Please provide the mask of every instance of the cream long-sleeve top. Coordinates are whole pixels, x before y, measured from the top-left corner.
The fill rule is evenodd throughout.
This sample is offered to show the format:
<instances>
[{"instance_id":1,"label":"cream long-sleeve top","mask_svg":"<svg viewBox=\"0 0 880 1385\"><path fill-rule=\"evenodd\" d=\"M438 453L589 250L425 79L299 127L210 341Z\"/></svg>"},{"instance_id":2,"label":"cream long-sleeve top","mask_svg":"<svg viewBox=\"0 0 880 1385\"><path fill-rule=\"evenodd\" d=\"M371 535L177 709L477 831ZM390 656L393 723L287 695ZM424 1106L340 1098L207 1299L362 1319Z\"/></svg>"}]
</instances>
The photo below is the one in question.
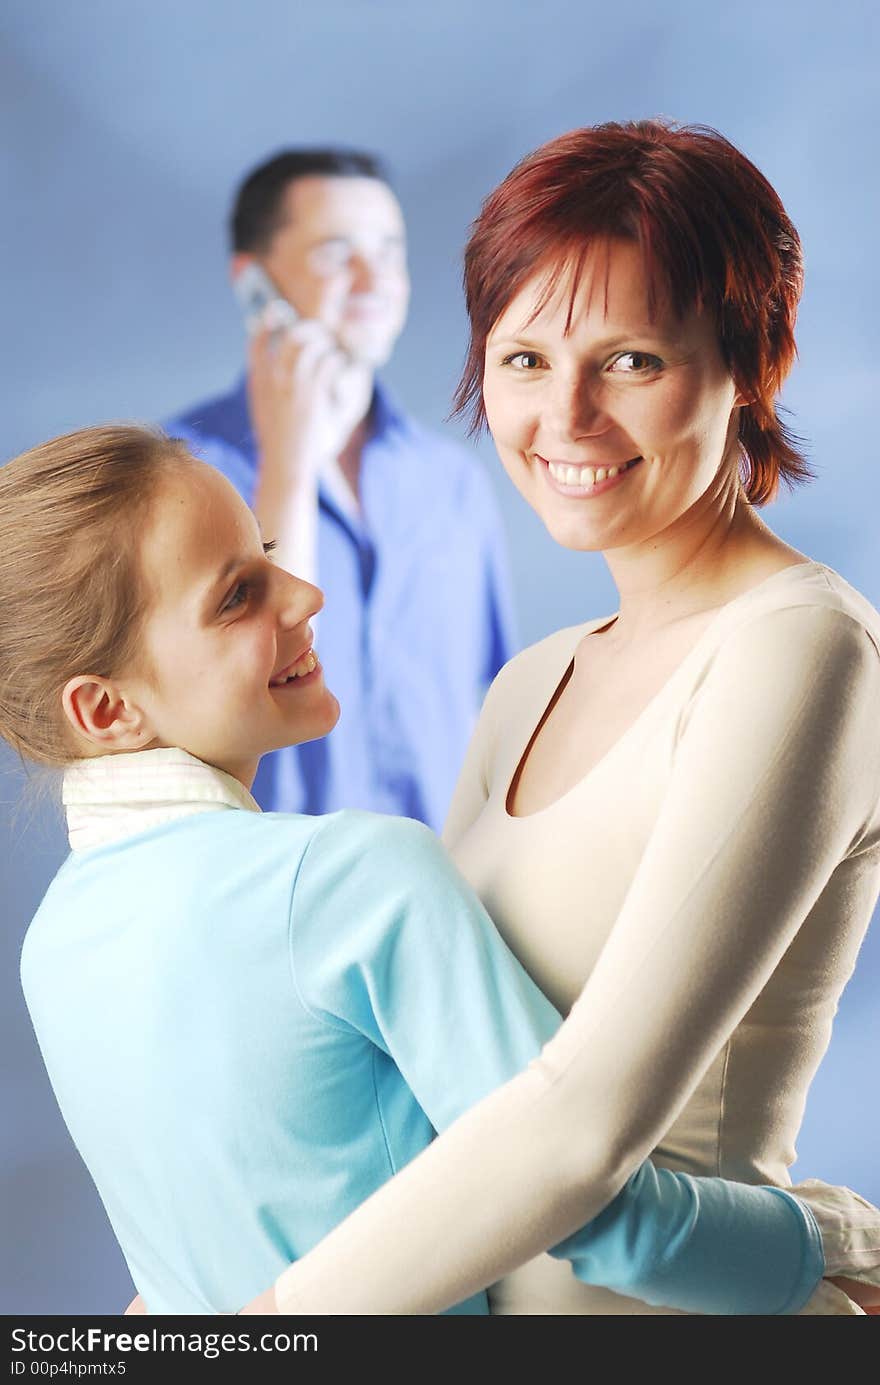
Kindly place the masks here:
<instances>
[{"instance_id":1,"label":"cream long-sleeve top","mask_svg":"<svg viewBox=\"0 0 880 1385\"><path fill-rule=\"evenodd\" d=\"M610 617L561 631L529 649L502 669L490 691L465 765L445 834L457 864L474 885L507 942L567 1021L524 1072L476 1106L276 1283L276 1299L282 1312L432 1313L524 1265L495 1291L495 1312L632 1313L658 1311L574 1281L563 1265L537 1255L605 1207L632 1169L653 1150L654 1161L676 1169L786 1186L810 1082L827 1047L838 999L852 970L880 889L880 615L829 568L809 561L781 571L723 607L649 705L586 777L547 809L517 819L506 808L512 778L581 641ZM821 1221L828 1274L855 1272L877 1283L880 1243L876 1216L853 1198L852 1215Z\"/></svg>"}]
</instances>

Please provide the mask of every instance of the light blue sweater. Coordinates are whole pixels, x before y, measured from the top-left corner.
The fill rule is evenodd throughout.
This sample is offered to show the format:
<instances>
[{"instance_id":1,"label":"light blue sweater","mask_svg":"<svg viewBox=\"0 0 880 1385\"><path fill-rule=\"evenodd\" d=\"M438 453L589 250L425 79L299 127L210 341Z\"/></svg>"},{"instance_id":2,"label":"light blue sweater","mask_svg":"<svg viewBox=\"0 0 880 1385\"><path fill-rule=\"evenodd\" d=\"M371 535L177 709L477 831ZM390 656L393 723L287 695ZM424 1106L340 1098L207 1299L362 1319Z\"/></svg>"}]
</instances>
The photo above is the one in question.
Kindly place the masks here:
<instances>
[{"instance_id":1,"label":"light blue sweater","mask_svg":"<svg viewBox=\"0 0 880 1385\"><path fill-rule=\"evenodd\" d=\"M226 810L193 815L68 857L45 896L24 943L21 975L32 1020L62 1112L102 1198L134 1279L152 1314L234 1311L262 1289L472 1104L527 1065L559 1024L559 1016L520 967L432 834L420 824L350 811L320 818ZM654 1302L697 1312L794 1313L804 1304L824 1271L820 1236L809 1210L785 1192L690 1177L643 1165L607 1210L561 1249L581 1278ZM451 1312L479 1314L488 1310L482 1293Z\"/></svg>"}]
</instances>

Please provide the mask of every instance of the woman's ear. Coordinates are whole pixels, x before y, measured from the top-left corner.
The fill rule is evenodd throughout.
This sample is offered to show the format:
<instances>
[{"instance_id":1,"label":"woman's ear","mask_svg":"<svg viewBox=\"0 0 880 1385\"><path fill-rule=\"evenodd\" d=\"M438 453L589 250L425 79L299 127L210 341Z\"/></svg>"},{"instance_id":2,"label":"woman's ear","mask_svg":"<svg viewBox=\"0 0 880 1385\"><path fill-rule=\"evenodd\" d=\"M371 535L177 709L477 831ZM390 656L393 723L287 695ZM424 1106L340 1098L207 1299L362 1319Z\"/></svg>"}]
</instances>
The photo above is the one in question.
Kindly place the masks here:
<instances>
[{"instance_id":1,"label":"woman's ear","mask_svg":"<svg viewBox=\"0 0 880 1385\"><path fill-rule=\"evenodd\" d=\"M97 676L80 675L68 681L62 692L62 704L65 715L77 736L104 752L143 749L154 736L146 715L112 680Z\"/></svg>"}]
</instances>

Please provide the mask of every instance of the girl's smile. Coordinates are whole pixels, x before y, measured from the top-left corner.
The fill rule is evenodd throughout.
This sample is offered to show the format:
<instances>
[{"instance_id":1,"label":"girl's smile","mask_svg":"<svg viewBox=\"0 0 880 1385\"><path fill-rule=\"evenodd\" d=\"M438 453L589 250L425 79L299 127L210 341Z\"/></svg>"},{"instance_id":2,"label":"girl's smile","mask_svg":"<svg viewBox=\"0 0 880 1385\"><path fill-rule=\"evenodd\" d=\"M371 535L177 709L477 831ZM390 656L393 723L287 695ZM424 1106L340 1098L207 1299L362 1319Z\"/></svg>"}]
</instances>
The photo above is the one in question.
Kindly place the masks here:
<instances>
[{"instance_id":1,"label":"girl's smile","mask_svg":"<svg viewBox=\"0 0 880 1385\"><path fill-rule=\"evenodd\" d=\"M281 689L300 687L314 681L324 672L313 649L309 650L291 665L270 681L270 687Z\"/></svg>"},{"instance_id":2,"label":"girl's smile","mask_svg":"<svg viewBox=\"0 0 880 1385\"><path fill-rule=\"evenodd\" d=\"M281 686L297 678L301 678L311 673L316 669L317 661L312 645L313 637L311 626L307 630L309 642L305 649L292 661L270 679L270 686Z\"/></svg>"},{"instance_id":3,"label":"girl's smile","mask_svg":"<svg viewBox=\"0 0 880 1385\"><path fill-rule=\"evenodd\" d=\"M116 681L143 718L144 733L139 746L177 746L233 775L249 788L261 756L267 751L321 737L333 728L339 715L338 703L323 683L323 670L314 649L311 619L324 604L321 592L272 564L268 555L273 544L263 544L255 517L225 478L210 466L196 461L171 473L157 497L141 549L142 576L149 598L138 667L124 671Z\"/></svg>"}]
</instances>

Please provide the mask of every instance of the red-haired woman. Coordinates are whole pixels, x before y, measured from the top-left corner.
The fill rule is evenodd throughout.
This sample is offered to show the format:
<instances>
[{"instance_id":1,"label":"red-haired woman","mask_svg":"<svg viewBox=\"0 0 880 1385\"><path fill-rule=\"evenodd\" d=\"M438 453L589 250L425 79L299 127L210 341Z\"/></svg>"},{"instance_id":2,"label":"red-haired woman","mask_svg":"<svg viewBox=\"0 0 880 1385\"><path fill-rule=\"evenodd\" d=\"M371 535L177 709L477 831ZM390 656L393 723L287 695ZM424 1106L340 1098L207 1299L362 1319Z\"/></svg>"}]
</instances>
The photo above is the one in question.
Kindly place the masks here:
<instances>
[{"instance_id":1,"label":"red-haired woman","mask_svg":"<svg viewBox=\"0 0 880 1385\"><path fill-rule=\"evenodd\" d=\"M772 186L742 154L714 131L651 121L575 130L526 158L486 201L467 247L465 281L473 336L458 402L489 425L507 474L561 545L604 554L619 591L618 612L560 632L524 652L502 671L489 693L449 818L445 839L513 950L568 1020L532 1066L460 1120L277 1282L275 1303L285 1312L432 1312L508 1274L495 1293L496 1312L543 1299L549 1312L599 1314L657 1311L574 1281L565 1264L544 1257L510 1273L602 1210L645 1156L682 1170L785 1185L809 1085L829 1040L832 1019L880 889L880 615L835 573L786 545L764 525L757 508L808 471L775 406L795 354L793 327L803 274L798 236ZM839 1255L826 1271L879 1282L876 1219L840 1227Z\"/></svg>"}]
</instances>

